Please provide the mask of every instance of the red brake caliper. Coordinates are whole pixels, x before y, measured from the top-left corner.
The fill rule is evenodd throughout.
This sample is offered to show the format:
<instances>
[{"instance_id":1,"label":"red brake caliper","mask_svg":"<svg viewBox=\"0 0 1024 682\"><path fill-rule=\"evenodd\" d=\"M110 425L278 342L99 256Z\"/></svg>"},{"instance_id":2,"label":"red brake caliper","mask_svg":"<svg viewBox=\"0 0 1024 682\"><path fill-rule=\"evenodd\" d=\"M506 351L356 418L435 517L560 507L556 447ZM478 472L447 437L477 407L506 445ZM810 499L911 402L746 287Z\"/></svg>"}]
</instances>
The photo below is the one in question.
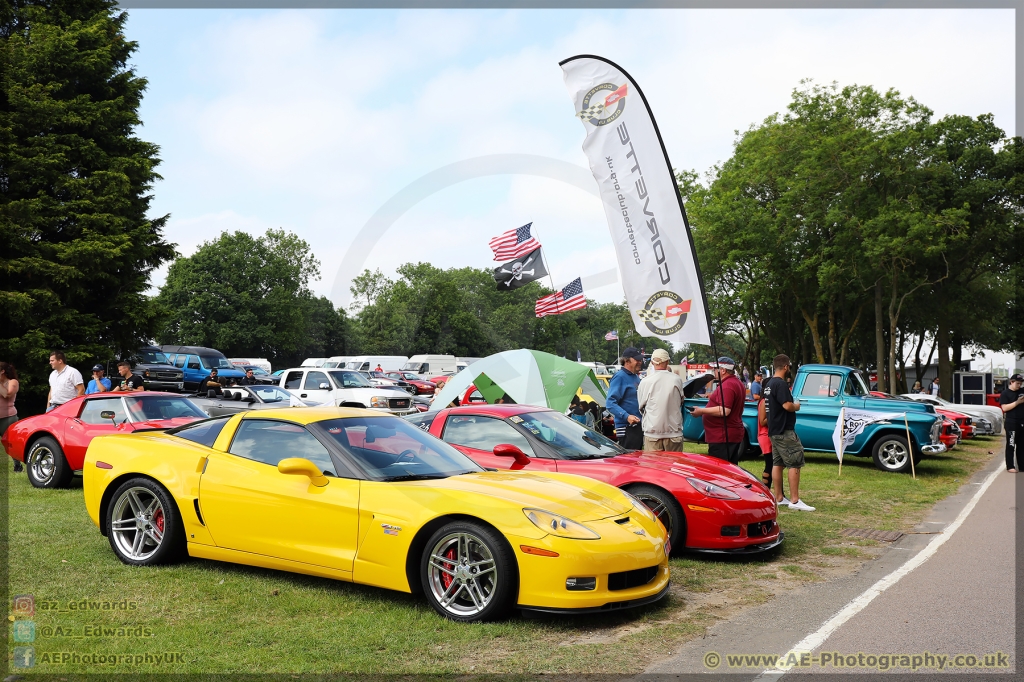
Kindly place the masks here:
<instances>
[{"instance_id":1,"label":"red brake caliper","mask_svg":"<svg viewBox=\"0 0 1024 682\"><path fill-rule=\"evenodd\" d=\"M445 569L450 571L454 571L455 565L454 561L457 557L456 556L457 552L455 547L450 547L444 554L445 558L453 560L453 563L442 563ZM441 578L443 586L446 592L454 579L453 576L443 572Z\"/></svg>"},{"instance_id":2,"label":"red brake caliper","mask_svg":"<svg viewBox=\"0 0 1024 682\"><path fill-rule=\"evenodd\" d=\"M164 516L162 510L158 509L155 513L153 517L153 524L161 534L164 530Z\"/></svg>"}]
</instances>

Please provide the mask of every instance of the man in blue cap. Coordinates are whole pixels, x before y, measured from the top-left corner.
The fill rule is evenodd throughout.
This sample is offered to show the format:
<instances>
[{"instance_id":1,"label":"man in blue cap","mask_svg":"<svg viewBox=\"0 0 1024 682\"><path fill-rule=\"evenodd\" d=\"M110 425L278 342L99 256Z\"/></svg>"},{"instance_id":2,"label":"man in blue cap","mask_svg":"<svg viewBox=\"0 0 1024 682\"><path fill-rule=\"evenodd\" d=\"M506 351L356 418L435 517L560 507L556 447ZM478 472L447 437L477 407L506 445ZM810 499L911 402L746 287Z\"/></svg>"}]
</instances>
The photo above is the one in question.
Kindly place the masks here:
<instances>
[{"instance_id":1,"label":"man in blue cap","mask_svg":"<svg viewBox=\"0 0 1024 682\"><path fill-rule=\"evenodd\" d=\"M708 454L736 464L745 445L746 434L742 419L746 393L746 388L735 373L735 363L731 358L724 356L709 364L713 369L717 385L710 395L707 406L694 408L690 414L703 418L705 439L708 444Z\"/></svg>"},{"instance_id":2,"label":"man in blue cap","mask_svg":"<svg viewBox=\"0 0 1024 682\"><path fill-rule=\"evenodd\" d=\"M640 380L638 375L642 368L643 358L639 350L634 347L628 347L622 351L621 363L622 369L614 374L609 382L609 388L606 399L606 408L614 418L615 432L619 445L629 450L641 450L643 446L643 435L637 390Z\"/></svg>"}]
</instances>

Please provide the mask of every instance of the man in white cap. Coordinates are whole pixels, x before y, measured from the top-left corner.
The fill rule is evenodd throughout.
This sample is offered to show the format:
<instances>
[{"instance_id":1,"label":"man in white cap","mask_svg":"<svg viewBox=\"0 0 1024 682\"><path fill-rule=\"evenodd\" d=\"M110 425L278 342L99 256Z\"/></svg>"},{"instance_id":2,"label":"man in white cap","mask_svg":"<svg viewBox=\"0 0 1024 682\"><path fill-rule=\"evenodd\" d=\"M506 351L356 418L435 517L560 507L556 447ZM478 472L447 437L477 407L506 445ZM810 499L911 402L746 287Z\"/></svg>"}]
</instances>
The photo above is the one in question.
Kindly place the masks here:
<instances>
[{"instance_id":1,"label":"man in white cap","mask_svg":"<svg viewBox=\"0 0 1024 682\"><path fill-rule=\"evenodd\" d=\"M643 451L668 451L681 452L683 448L682 422L683 382L680 376L668 370L670 355L666 350L658 348L651 355L651 370L640 382L637 388L639 407L643 417Z\"/></svg>"}]
</instances>

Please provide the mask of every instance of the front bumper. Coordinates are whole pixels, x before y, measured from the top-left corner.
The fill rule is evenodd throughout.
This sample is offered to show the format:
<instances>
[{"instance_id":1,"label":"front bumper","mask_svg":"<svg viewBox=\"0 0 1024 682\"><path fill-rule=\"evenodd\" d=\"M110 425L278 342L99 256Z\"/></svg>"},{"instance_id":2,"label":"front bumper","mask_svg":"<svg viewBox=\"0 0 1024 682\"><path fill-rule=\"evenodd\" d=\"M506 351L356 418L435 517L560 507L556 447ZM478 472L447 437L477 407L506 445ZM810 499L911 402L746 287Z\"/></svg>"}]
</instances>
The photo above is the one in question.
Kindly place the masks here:
<instances>
[{"instance_id":1,"label":"front bumper","mask_svg":"<svg viewBox=\"0 0 1024 682\"><path fill-rule=\"evenodd\" d=\"M939 443L938 444L934 444L922 446L921 450L923 454L928 455L934 455L943 453L947 451L946 445Z\"/></svg>"},{"instance_id":2,"label":"front bumper","mask_svg":"<svg viewBox=\"0 0 1024 682\"><path fill-rule=\"evenodd\" d=\"M717 549L707 549L686 547L681 550L687 553L705 554L739 556L748 555L756 555L771 551L782 545L785 537L785 533L780 531L776 538L765 543L733 548Z\"/></svg>"},{"instance_id":3,"label":"front bumper","mask_svg":"<svg viewBox=\"0 0 1024 682\"><path fill-rule=\"evenodd\" d=\"M518 606L520 610L536 612L562 614L581 614L598 613L638 607L656 602L668 595L670 588L670 582L666 582L665 587L658 593L650 596L627 600L609 602L597 607L569 608L561 608L530 606Z\"/></svg>"},{"instance_id":4,"label":"front bumper","mask_svg":"<svg viewBox=\"0 0 1024 682\"><path fill-rule=\"evenodd\" d=\"M161 381L144 379L145 386L148 390L163 391L183 391L184 381Z\"/></svg>"}]
</instances>

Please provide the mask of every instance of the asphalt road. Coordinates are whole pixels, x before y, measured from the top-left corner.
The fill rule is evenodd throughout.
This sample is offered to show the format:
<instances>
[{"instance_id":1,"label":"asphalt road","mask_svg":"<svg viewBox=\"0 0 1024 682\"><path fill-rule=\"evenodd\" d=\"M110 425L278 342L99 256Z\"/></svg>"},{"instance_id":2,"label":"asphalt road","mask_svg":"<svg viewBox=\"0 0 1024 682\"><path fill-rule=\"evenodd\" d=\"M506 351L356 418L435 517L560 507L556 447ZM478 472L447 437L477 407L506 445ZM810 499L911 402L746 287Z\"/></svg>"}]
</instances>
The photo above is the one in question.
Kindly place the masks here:
<instances>
[{"instance_id":1,"label":"asphalt road","mask_svg":"<svg viewBox=\"0 0 1024 682\"><path fill-rule=\"evenodd\" d=\"M954 673L977 672L1013 673L1016 647L1015 526L1018 507L1024 507L1022 475L1005 474L1000 447L990 463L955 495L939 503L916 531L923 533L941 531L958 517L993 471L1000 471L965 519L932 556L881 593L837 629L803 661L807 667L794 666L784 676L802 680L839 673L876 673L887 667L887 672L937 674L943 653L948 656L943 670ZM882 555L849 577L797 589L712 628L706 637L686 643L676 655L650 666L643 677L653 674L670 679L704 673L737 675L734 679L776 680L782 672L765 673L765 662L747 660L730 668L728 654L785 654L866 591L924 549L937 534L908 534ZM967 669L970 659L962 659L956 668L953 655L971 655L1000 667ZM907 659L881 659L890 654L912 657ZM837 667L836 653L844 657Z\"/></svg>"}]
</instances>

